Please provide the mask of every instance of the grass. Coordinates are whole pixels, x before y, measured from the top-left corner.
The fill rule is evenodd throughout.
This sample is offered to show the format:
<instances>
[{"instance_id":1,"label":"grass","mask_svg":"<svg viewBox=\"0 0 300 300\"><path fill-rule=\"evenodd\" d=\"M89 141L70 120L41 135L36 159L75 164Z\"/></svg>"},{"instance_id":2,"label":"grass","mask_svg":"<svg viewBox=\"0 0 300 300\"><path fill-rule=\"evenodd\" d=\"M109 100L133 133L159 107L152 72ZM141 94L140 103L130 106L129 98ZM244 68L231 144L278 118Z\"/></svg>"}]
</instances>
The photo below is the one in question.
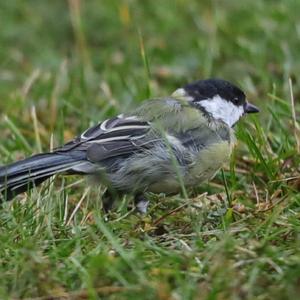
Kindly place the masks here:
<instances>
[{"instance_id":1,"label":"grass","mask_svg":"<svg viewBox=\"0 0 300 300\"><path fill-rule=\"evenodd\" d=\"M300 23L298 15L300 4L297 0L275 1L183 1L104 1L32 1L11 0L0 3L0 83L0 129L1 135L0 160L3 164L60 144L82 131L88 126L137 105L145 98L167 95L186 82L205 77L221 77L238 83L246 92L249 99L261 108L260 116L244 119L237 128L238 145L232 156L231 163L212 182L203 185L187 200L177 196L168 198L153 195L149 213L143 217L126 209L131 200L125 197L117 206L106 223L102 215L100 199L103 188L91 188L79 178L58 178L27 195L22 195L15 201L4 204L0 211L0 299L7 299L235 299L297 299L300 292L300 263L299 128L298 124L300 87L298 73L300 66Z\"/></svg>"}]
</instances>

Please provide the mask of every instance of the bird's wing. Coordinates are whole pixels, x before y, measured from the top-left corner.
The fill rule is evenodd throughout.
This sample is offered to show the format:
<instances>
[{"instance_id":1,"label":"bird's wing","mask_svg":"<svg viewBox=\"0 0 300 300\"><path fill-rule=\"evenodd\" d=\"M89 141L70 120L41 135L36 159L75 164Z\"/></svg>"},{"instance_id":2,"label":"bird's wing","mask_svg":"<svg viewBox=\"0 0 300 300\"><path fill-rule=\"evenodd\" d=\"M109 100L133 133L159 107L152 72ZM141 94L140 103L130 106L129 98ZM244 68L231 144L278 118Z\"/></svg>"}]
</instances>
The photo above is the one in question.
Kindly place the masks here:
<instances>
[{"instance_id":1,"label":"bird's wing","mask_svg":"<svg viewBox=\"0 0 300 300\"><path fill-rule=\"evenodd\" d=\"M68 152L72 155L79 151L85 151L87 160L94 162L99 162L109 158L126 155L130 155L146 148L150 148L159 138L155 137L151 123L142 120L138 117L134 116L129 116L119 115L119 116L106 120L88 129L79 136L62 147L55 150L58 152Z\"/></svg>"},{"instance_id":2,"label":"bird's wing","mask_svg":"<svg viewBox=\"0 0 300 300\"><path fill-rule=\"evenodd\" d=\"M200 111L192 107L173 98L163 98L145 101L144 104L134 111L132 115L121 115L104 121L88 129L75 139L55 151L60 152L69 152L69 155L80 156L91 162L102 162L107 159L118 157L127 157L135 153L149 149L158 145L169 143L176 153L184 154L184 148L198 151L219 140L229 140L229 134L228 128L215 130L202 121L203 117ZM175 151L177 147L180 151Z\"/></svg>"},{"instance_id":3,"label":"bird's wing","mask_svg":"<svg viewBox=\"0 0 300 300\"><path fill-rule=\"evenodd\" d=\"M159 98L145 101L139 108L134 111L132 115L121 115L104 121L88 129L79 136L74 139L63 146L54 150L57 152L69 152L70 155L77 155L76 152L83 151L87 153L87 159L93 162L101 161L105 159L115 157L121 155L130 155L142 149L149 148L162 139L162 135L154 124L159 120L164 119L167 114L172 114L180 109L181 104L174 98Z\"/></svg>"}]
</instances>

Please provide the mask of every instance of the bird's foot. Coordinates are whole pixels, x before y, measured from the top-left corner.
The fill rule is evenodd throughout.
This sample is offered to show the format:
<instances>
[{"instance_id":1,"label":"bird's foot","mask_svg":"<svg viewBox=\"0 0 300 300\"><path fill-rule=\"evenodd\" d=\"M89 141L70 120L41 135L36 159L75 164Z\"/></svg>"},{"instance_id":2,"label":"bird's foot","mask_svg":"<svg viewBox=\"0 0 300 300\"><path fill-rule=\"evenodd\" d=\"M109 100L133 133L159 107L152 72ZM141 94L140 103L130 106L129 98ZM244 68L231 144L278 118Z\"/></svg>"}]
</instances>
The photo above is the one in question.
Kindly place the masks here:
<instances>
[{"instance_id":1,"label":"bird's foot","mask_svg":"<svg viewBox=\"0 0 300 300\"><path fill-rule=\"evenodd\" d=\"M113 191L107 189L103 195L102 198L102 203L103 209L106 214L110 212L116 200L119 196L119 194Z\"/></svg>"},{"instance_id":2,"label":"bird's foot","mask_svg":"<svg viewBox=\"0 0 300 300\"><path fill-rule=\"evenodd\" d=\"M142 214L146 214L148 209L149 201L143 194L139 194L135 196L134 201L137 211L141 213Z\"/></svg>"}]
</instances>

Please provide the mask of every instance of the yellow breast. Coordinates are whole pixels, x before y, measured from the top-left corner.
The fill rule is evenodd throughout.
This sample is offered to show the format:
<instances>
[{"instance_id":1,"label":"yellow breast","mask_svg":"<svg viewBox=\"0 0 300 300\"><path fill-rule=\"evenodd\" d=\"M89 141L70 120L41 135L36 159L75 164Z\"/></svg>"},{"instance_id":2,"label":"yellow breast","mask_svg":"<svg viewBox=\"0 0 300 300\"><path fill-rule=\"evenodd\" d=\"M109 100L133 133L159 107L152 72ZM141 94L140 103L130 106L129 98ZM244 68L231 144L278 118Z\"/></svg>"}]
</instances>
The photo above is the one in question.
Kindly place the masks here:
<instances>
[{"instance_id":1,"label":"yellow breast","mask_svg":"<svg viewBox=\"0 0 300 300\"><path fill-rule=\"evenodd\" d=\"M194 164L190 168L188 175L185 180L186 185L190 186L198 184L202 182L210 179L215 176L216 172L225 164L229 162L230 157L234 144L235 143L230 143L226 141L222 141L211 145L205 149L201 150L195 160Z\"/></svg>"}]
</instances>

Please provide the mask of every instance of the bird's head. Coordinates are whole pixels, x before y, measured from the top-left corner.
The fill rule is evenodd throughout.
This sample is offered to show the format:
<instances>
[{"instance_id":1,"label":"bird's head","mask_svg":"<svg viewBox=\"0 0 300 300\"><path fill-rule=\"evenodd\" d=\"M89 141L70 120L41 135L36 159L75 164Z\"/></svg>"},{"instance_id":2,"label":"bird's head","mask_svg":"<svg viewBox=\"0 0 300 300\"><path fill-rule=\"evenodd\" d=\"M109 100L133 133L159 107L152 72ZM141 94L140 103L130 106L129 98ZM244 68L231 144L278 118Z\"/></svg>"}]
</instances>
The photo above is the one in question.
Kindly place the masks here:
<instances>
[{"instance_id":1,"label":"bird's head","mask_svg":"<svg viewBox=\"0 0 300 300\"><path fill-rule=\"evenodd\" d=\"M255 106L247 101L244 92L236 86L227 81L219 79L209 79L205 80L200 80L186 85L182 88L176 90L173 94L173 96L183 98L190 102L194 106L198 107L200 109L206 114L215 120L221 120L230 127L234 126L237 122L244 114L255 113L259 112L259 109Z\"/></svg>"}]
</instances>

